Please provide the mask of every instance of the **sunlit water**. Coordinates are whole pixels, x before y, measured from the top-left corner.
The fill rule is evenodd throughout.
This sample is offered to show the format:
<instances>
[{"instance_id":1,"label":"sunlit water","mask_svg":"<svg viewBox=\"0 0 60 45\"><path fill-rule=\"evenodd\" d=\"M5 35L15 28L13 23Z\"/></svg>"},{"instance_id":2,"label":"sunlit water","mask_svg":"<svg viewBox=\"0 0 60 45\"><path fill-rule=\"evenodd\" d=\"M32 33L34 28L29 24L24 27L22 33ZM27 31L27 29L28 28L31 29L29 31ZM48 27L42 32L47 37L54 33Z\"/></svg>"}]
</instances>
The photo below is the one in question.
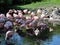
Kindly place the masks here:
<instances>
[{"instance_id":1,"label":"sunlit water","mask_svg":"<svg viewBox=\"0 0 60 45\"><path fill-rule=\"evenodd\" d=\"M45 40L40 39L36 39L32 37L29 37L27 36L23 38L23 45L60 45L60 35L59 31L60 31L58 28L57 30L55 30L48 35L48 38L44 39ZM0 39L3 41L0 45L4 45L4 39Z\"/></svg>"}]
</instances>

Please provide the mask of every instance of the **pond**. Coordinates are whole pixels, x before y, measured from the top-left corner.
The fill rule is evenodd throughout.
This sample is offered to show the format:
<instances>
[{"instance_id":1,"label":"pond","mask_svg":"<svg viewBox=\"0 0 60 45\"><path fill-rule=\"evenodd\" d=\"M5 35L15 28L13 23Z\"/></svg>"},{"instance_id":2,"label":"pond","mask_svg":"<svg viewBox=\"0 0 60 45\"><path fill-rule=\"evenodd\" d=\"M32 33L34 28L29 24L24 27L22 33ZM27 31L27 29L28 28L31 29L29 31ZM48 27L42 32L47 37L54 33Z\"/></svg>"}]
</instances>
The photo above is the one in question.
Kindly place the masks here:
<instances>
[{"instance_id":1,"label":"pond","mask_svg":"<svg viewBox=\"0 0 60 45\"><path fill-rule=\"evenodd\" d=\"M60 27L59 29L60 26L57 27L55 27L53 32L49 33L48 37L47 38L42 40L40 39L41 40L36 40L35 38L35 41L32 37L32 39L28 38L29 39L25 38L24 45L60 45Z\"/></svg>"},{"instance_id":2,"label":"pond","mask_svg":"<svg viewBox=\"0 0 60 45\"><path fill-rule=\"evenodd\" d=\"M60 45L60 26L56 27L55 27L53 32L49 33L47 37L43 39L36 39L33 37L31 37L27 36L23 38L23 45ZM2 41L2 43L0 43L2 45L4 45L4 36L3 38L2 36L3 39L1 39Z\"/></svg>"}]
</instances>

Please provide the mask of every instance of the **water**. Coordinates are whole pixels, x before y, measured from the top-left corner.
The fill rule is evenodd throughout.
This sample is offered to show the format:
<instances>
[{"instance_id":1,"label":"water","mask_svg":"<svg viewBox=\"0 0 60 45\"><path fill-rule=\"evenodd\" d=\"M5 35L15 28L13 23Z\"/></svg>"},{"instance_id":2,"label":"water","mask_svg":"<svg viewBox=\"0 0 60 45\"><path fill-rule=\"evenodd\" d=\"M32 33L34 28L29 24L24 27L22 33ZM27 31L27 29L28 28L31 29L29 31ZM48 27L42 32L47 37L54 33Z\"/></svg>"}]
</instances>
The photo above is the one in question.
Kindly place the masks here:
<instances>
[{"instance_id":1,"label":"water","mask_svg":"<svg viewBox=\"0 0 60 45\"><path fill-rule=\"evenodd\" d=\"M49 33L48 37L46 37L46 38L42 40L43 39L36 39L32 37L27 36L23 38L23 45L60 45L60 27L56 27L53 32ZM4 39L1 40L3 41L1 45L3 45L4 41Z\"/></svg>"},{"instance_id":2,"label":"water","mask_svg":"<svg viewBox=\"0 0 60 45\"><path fill-rule=\"evenodd\" d=\"M50 33L49 34L47 38L43 40L40 39L40 40L33 39L33 37L31 38L28 37L24 39L24 45L60 45L60 27L55 27L54 31Z\"/></svg>"}]
</instances>

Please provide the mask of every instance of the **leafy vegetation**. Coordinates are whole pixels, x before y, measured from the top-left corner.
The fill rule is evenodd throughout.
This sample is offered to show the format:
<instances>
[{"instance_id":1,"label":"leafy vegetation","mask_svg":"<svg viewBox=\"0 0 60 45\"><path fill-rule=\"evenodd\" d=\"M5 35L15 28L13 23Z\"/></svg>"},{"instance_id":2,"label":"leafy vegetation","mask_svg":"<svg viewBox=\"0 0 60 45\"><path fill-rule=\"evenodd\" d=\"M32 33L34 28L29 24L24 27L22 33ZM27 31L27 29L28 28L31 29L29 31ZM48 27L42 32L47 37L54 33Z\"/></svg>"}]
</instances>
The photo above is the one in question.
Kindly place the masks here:
<instances>
[{"instance_id":1,"label":"leafy vegetation","mask_svg":"<svg viewBox=\"0 0 60 45\"><path fill-rule=\"evenodd\" d=\"M34 9L42 7L48 7L46 8L54 7L55 6L60 7L59 4L60 6L60 0L56 1L58 0L44 0L40 2L34 2L36 3L32 2L31 4L21 5L16 5L12 7L17 9L18 7L18 9L21 8L29 8Z\"/></svg>"},{"instance_id":2,"label":"leafy vegetation","mask_svg":"<svg viewBox=\"0 0 60 45\"><path fill-rule=\"evenodd\" d=\"M29 8L34 9L42 7L47 7L47 8L55 6L60 7L59 4L60 6L60 0L0 0L0 12L5 12L9 9L11 8L20 9L25 9L26 8L31 9Z\"/></svg>"}]
</instances>

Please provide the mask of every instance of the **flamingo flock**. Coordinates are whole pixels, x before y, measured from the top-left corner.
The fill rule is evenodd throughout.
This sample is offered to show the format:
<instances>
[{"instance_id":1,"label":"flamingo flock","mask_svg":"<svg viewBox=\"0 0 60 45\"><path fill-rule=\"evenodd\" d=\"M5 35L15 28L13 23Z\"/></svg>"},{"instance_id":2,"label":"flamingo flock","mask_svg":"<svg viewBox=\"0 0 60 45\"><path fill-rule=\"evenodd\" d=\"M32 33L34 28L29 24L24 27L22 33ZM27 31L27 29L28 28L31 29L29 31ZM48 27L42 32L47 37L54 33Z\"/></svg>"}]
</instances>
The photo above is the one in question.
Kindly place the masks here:
<instances>
[{"instance_id":1,"label":"flamingo flock","mask_svg":"<svg viewBox=\"0 0 60 45\"><path fill-rule=\"evenodd\" d=\"M13 35L15 35L17 37L17 41L19 37L20 39L19 35L23 35L23 36L27 34L28 35L37 37L41 37L38 35L41 35L49 33L50 30L50 32L53 31L53 28L48 26L45 22L45 20L49 20L46 22L52 23L50 24L54 24L54 20L58 18L60 15L60 9L55 7L51 10L51 13L48 9L44 8L40 8L36 10L31 10L33 9L29 10L31 9L17 10L13 9L7 10L9 11L5 14L2 14L1 12L0 17L0 31L1 35L2 33L6 34L5 40L6 39L7 40L8 40L13 36L15 38ZM7 38L8 38L9 39L7 39ZM18 40L18 42L19 42L19 41Z\"/></svg>"}]
</instances>

